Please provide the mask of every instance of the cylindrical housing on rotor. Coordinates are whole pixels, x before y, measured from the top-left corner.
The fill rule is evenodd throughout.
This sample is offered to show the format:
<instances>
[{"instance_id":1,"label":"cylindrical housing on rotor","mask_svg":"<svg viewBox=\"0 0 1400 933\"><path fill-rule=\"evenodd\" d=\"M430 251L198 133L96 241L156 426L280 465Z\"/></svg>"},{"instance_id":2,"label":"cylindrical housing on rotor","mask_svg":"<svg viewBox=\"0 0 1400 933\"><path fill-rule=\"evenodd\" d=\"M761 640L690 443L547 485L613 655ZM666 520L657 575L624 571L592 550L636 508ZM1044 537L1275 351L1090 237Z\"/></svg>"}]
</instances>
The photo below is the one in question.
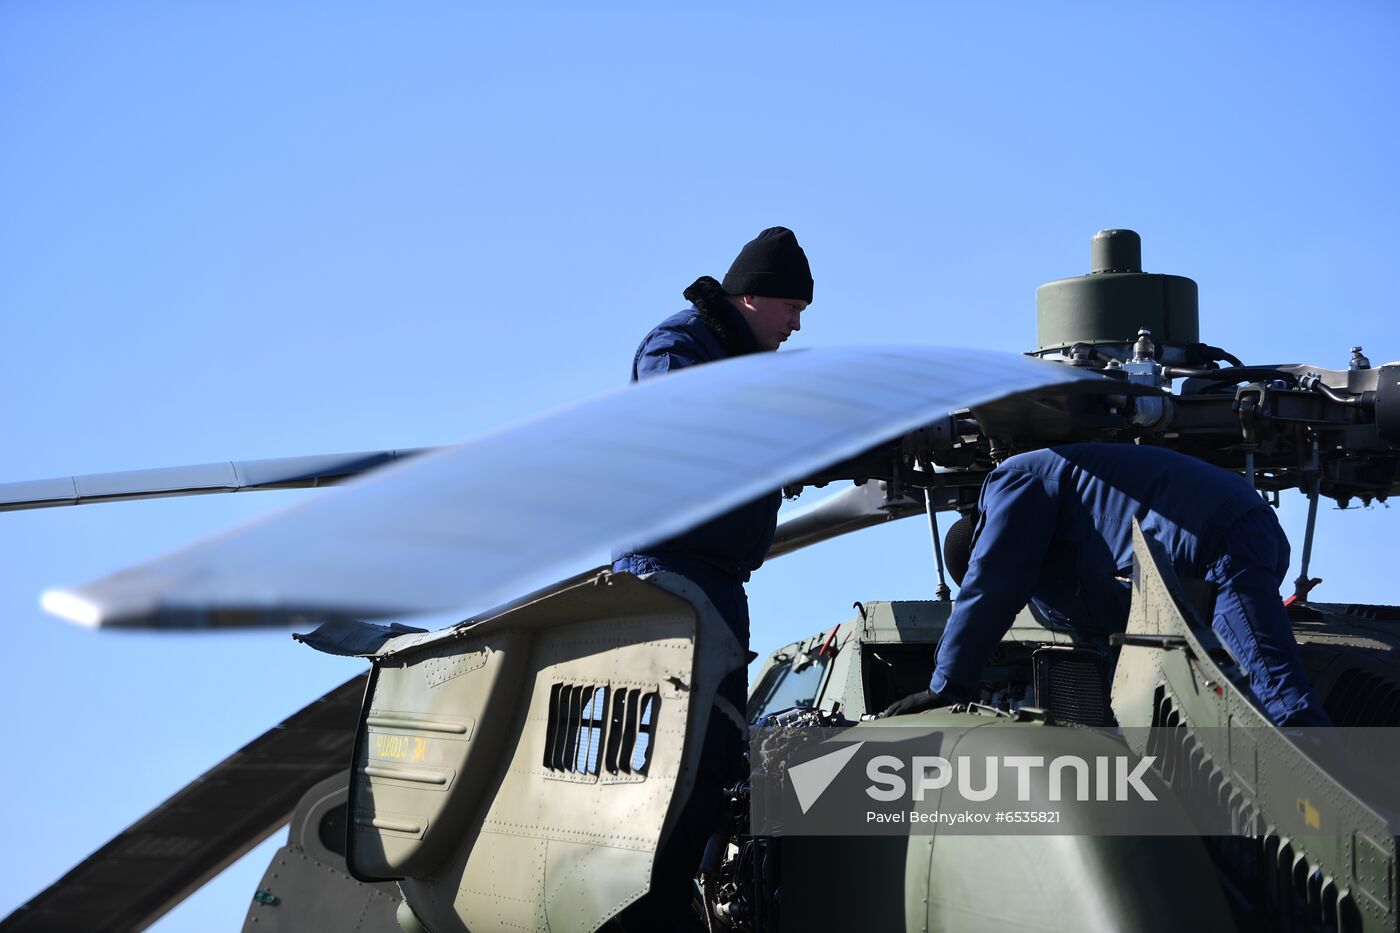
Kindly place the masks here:
<instances>
[{"instance_id":1,"label":"cylindrical housing on rotor","mask_svg":"<svg viewBox=\"0 0 1400 933\"><path fill-rule=\"evenodd\" d=\"M1096 345L1132 345L1140 328L1147 328L1158 346L1182 347L1199 342L1198 291L1196 281L1182 276L1144 273L1141 268L1141 239L1132 230L1102 230L1091 241L1091 274L1048 282L1037 289L1038 353L1064 352L1077 343Z\"/></svg>"}]
</instances>

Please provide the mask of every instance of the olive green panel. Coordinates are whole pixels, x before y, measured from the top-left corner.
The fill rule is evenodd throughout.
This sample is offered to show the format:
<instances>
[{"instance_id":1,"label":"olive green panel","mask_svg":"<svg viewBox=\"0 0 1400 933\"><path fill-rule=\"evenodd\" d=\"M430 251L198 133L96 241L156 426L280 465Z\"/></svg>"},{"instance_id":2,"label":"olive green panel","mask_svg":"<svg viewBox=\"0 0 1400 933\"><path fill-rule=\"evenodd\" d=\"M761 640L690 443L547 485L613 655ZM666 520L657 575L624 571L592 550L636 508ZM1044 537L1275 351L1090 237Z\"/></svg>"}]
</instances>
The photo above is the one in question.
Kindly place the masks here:
<instances>
[{"instance_id":1,"label":"olive green panel","mask_svg":"<svg viewBox=\"0 0 1400 933\"><path fill-rule=\"evenodd\" d=\"M1055 836L963 834L945 830L927 836L909 836L904 878L906 929L940 931L1150 931L1232 931L1236 929L1210 857L1199 838L1188 836L1133 837L1089 831L1074 833L1076 814L1072 803L1060 803L1068 834ZM1071 753L1087 759L1122 754L1122 746L1102 732L1045 725L1044 719L939 710L919 717L934 732L946 725L952 743L938 753L950 759L962 753L979 760L989 747L1005 748L1008 733L1016 735L1016 748L1027 753ZM1157 817L1173 826L1187 819L1185 811L1170 794L1161 794L1157 806L1171 811ZM913 806L930 813L941 808L944 790Z\"/></svg>"},{"instance_id":2,"label":"olive green panel","mask_svg":"<svg viewBox=\"0 0 1400 933\"><path fill-rule=\"evenodd\" d=\"M336 843L335 827L343 821L347 799L348 773L343 770L311 787L302 797L289 822L288 841L273 856L257 887L240 930L246 933L403 933L395 916L402 897L393 883L364 884L347 875L343 856L326 842ZM102 925L103 929L131 929Z\"/></svg>"},{"instance_id":3,"label":"olive green panel","mask_svg":"<svg viewBox=\"0 0 1400 933\"><path fill-rule=\"evenodd\" d=\"M956 604L954 600L909 600L905 601L875 601L859 604L864 613L842 626L837 642L843 645L853 639L874 643L925 643L936 644ZM1051 627L1033 606L1027 605L1018 612L1002 641L1032 641L1050 644L1074 644L1074 637L1067 629Z\"/></svg>"},{"instance_id":4,"label":"olive green panel","mask_svg":"<svg viewBox=\"0 0 1400 933\"><path fill-rule=\"evenodd\" d=\"M863 690L860 686L862 675L857 621L844 623L838 627L832 643L834 653L815 705L829 713L840 707L840 712L849 719L855 720L866 713Z\"/></svg>"},{"instance_id":5,"label":"olive green panel","mask_svg":"<svg viewBox=\"0 0 1400 933\"><path fill-rule=\"evenodd\" d=\"M466 769L480 790L462 797L472 805L463 813L454 797L434 821L429 807L427 827L445 826L450 843L444 856L403 855L415 869L399 884L415 914L435 933L520 929L593 930L648 890L653 854L691 785L714 689L724 672L743 664L743 650L698 587L677 575L655 574L645 580L618 573L567 589L478 624L455 643L429 645L423 652L383 658L371 709L402 715L473 718L471 736L449 740L462 764L432 758L431 745L421 766L449 771L461 787ZM552 690L559 683L657 693L649 760L643 773L550 767L545 754ZM407 810L394 779L372 774L363 782L371 816L379 816L379 807ZM455 675L435 686L426 684L430 663L449 664ZM461 696L464 707L437 698L445 691ZM379 829L380 844L395 838L391 829ZM496 654L502 655L494 681L489 672ZM487 745L483 740L497 726L503 731ZM416 799L433 793L415 788ZM483 649L489 663L478 664Z\"/></svg>"},{"instance_id":6,"label":"olive green panel","mask_svg":"<svg viewBox=\"0 0 1400 933\"><path fill-rule=\"evenodd\" d=\"M352 785L350 863L363 877L396 878L432 872L458 842L458 826L477 808L508 735L507 725L518 702L519 685L529 648L529 637L524 632L494 631L380 663L367 717L357 738Z\"/></svg>"},{"instance_id":7,"label":"olive green panel","mask_svg":"<svg viewBox=\"0 0 1400 933\"><path fill-rule=\"evenodd\" d=\"M1181 276L1144 273L1105 273L1049 281L1037 289L1038 344L1041 351L1066 347L1078 343L1132 344L1139 328L1149 328L1155 343L1181 345L1199 342L1198 290L1195 281Z\"/></svg>"},{"instance_id":8,"label":"olive green panel","mask_svg":"<svg viewBox=\"0 0 1400 933\"><path fill-rule=\"evenodd\" d=\"M1247 682L1203 620L1194 613L1160 546L1134 526L1135 574L1127 634L1168 640L1179 647L1123 647L1115 675L1112 701L1121 726L1170 726L1152 730L1125 730L1130 744L1148 742L1134 751L1155 754L1182 794L1197 794L1196 805L1225 807L1240 832L1258 838L1276 857L1281 878L1321 874L1319 898L1339 914L1328 919L1346 928L1345 912L1353 911L1361 929L1394 931L1397 927L1396 882L1396 842L1388 823L1261 714L1240 686Z\"/></svg>"},{"instance_id":9,"label":"olive green panel","mask_svg":"<svg viewBox=\"0 0 1400 933\"><path fill-rule=\"evenodd\" d=\"M800 930L938 931L990 933L994 931L1162 931L1197 930L1233 933L1236 929L1212 862L1200 839L1192 836L1135 837L1088 833L1056 836L964 834L948 831L897 836L843 837L788 837L782 852L784 929ZM1011 716L982 708L967 713L943 708L889 722L875 719L855 728L868 742L903 741L911 724L926 728L932 737L941 731L951 743L939 755L973 754L982 737L1003 750L1009 737L1029 754L1067 751L1087 757L1122 754L1122 745L1101 732L1046 725L1044 718ZM1186 819L1180 805L1168 795L1159 798L1168 823ZM911 805L927 812L942 808L942 791ZM832 896L819 880L835 870L842 892ZM1073 823L1072 804L1056 804Z\"/></svg>"},{"instance_id":10,"label":"olive green panel","mask_svg":"<svg viewBox=\"0 0 1400 933\"><path fill-rule=\"evenodd\" d=\"M1057 931L1072 933L1135 931L1232 931L1236 929L1205 850L1196 837L1145 837L1090 835L1008 835L998 836L944 834L910 838L906 882L907 930L1012 932Z\"/></svg>"},{"instance_id":11,"label":"olive green panel","mask_svg":"<svg viewBox=\"0 0 1400 933\"><path fill-rule=\"evenodd\" d=\"M954 604L950 601L919 600L915 601L873 601L860 604L861 613L851 624L857 625L862 641L886 643L937 641Z\"/></svg>"}]
</instances>

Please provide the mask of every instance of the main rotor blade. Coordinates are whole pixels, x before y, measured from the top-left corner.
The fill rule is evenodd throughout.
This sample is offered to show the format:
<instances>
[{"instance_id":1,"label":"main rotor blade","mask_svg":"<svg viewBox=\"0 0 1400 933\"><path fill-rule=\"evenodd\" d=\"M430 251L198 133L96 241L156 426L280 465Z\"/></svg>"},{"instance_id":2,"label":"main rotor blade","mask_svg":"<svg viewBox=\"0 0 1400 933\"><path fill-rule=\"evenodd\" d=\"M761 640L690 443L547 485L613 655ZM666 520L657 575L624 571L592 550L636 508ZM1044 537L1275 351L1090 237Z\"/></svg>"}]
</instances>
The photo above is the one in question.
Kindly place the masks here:
<instances>
[{"instance_id":1,"label":"main rotor blade","mask_svg":"<svg viewBox=\"0 0 1400 933\"><path fill-rule=\"evenodd\" d=\"M343 772L349 763L366 680L362 673L317 699L201 775L130 826L0 922L0 933L58 933L62 931L137 931L147 927L285 823L305 791L334 773Z\"/></svg>"},{"instance_id":2,"label":"main rotor blade","mask_svg":"<svg viewBox=\"0 0 1400 933\"><path fill-rule=\"evenodd\" d=\"M1103 378L1062 365L994 351L925 347L811 350L746 356L651 379L378 471L331 493L75 591L46 593L45 608L91 626L199 627L317 621L348 616L368 618L490 607L606 546L629 547L664 540L747 501L912 430L945 413L1025 391Z\"/></svg>"},{"instance_id":3,"label":"main rotor blade","mask_svg":"<svg viewBox=\"0 0 1400 933\"><path fill-rule=\"evenodd\" d=\"M141 470L93 474L0 484L0 512L138 499L279 489L302 488L332 485L380 467L427 452L433 447L396 450L235 461Z\"/></svg>"},{"instance_id":4,"label":"main rotor blade","mask_svg":"<svg viewBox=\"0 0 1400 933\"><path fill-rule=\"evenodd\" d=\"M894 520L927 515L924 488L912 487L912 493L889 499L886 482L878 480L870 480L846 489L792 514L778 524L767 558L772 559L847 534ZM960 500L957 490L961 487L980 487L987 472L935 467L941 478L933 493L935 511L955 510Z\"/></svg>"},{"instance_id":5,"label":"main rotor blade","mask_svg":"<svg viewBox=\"0 0 1400 933\"><path fill-rule=\"evenodd\" d=\"M774 539L767 556L772 559L851 532L915 514L924 514L923 504L907 497L888 501L886 485L883 481L872 480L850 487L785 519L776 528Z\"/></svg>"}]
</instances>

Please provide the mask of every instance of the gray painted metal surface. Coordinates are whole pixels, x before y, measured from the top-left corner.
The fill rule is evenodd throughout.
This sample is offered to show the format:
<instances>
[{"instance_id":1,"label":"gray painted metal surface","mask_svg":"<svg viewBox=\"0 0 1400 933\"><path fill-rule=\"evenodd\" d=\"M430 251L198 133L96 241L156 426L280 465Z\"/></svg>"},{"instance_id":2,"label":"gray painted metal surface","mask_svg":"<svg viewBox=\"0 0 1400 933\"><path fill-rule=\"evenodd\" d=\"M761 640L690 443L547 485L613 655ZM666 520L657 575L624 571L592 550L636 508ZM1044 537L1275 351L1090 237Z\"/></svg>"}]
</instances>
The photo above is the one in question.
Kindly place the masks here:
<instances>
[{"instance_id":1,"label":"gray painted metal surface","mask_svg":"<svg viewBox=\"0 0 1400 933\"><path fill-rule=\"evenodd\" d=\"M330 618L395 616L491 605L600 547L641 546L685 530L754 497L896 437L950 411L1024 391L1104 378L1059 365L992 351L908 347L803 351L732 359L643 382L402 463L251 525L73 591L49 592L44 603L54 613L93 626L202 627Z\"/></svg>"},{"instance_id":2,"label":"gray painted metal surface","mask_svg":"<svg viewBox=\"0 0 1400 933\"><path fill-rule=\"evenodd\" d=\"M892 520L920 513L925 506L905 496L888 502L885 482L871 481L848 488L783 521L778 527L768 557L773 558L851 532Z\"/></svg>"},{"instance_id":3,"label":"gray painted metal surface","mask_svg":"<svg viewBox=\"0 0 1400 933\"><path fill-rule=\"evenodd\" d=\"M396 917L403 898L393 883L369 884L355 880L346 870L344 847L349 771L337 773L306 791L291 818L287 843L276 852L251 899L242 933L404 933Z\"/></svg>"}]
</instances>

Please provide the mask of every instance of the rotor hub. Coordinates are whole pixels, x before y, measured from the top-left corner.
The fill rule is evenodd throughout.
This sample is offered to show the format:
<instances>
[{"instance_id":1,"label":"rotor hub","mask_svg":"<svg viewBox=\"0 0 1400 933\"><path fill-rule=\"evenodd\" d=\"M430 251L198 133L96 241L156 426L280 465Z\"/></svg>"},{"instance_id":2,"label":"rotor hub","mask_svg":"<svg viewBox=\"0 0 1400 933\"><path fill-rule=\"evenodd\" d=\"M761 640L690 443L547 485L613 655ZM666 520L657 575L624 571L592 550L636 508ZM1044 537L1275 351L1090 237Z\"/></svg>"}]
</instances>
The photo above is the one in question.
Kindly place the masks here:
<instances>
[{"instance_id":1,"label":"rotor hub","mask_svg":"<svg viewBox=\"0 0 1400 933\"><path fill-rule=\"evenodd\" d=\"M1121 359L1129 357L1140 329L1147 329L1162 352L1163 361L1180 361L1186 354L1186 347L1199 342L1198 288L1194 280L1181 276L1142 272L1141 239L1133 230L1111 229L1099 231L1091 240L1091 272L1085 275L1055 280L1040 286L1037 291L1038 348L1035 355L1071 357L1076 344L1089 345Z\"/></svg>"}]
</instances>

